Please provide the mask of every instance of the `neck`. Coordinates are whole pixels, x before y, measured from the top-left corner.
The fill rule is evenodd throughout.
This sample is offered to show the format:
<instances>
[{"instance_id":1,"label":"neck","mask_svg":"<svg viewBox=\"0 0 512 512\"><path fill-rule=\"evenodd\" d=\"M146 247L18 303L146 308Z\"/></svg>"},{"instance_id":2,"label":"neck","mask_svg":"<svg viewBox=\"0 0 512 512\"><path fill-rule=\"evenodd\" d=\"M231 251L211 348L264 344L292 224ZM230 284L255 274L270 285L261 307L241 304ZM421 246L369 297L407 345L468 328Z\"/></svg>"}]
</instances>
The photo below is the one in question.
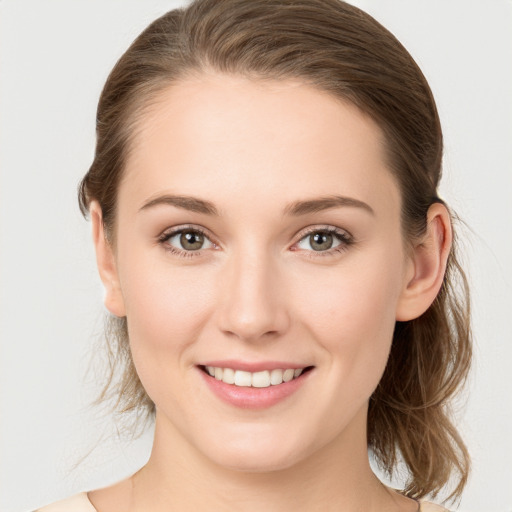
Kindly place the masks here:
<instances>
[{"instance_id":1,"label":"neck","mask_svg":"<svg viewBox=\"0 0 512 512\"><path fill-rule=\"evenodd\" d=\"M396 500L404 499L392 495L380 482L371 470L368 459L366 440L366 409L343 433L309 457L287 468L265 472L252 472L235 470L223 467L208 459L179 435L171 424L157 414L154 445L149 462L131 480L131 510L168 510L193 511L200 510L207 502L209 510L230 511L238 507L246 512L265 510L280 511L294 510L299 511L322 510L350 511L397 510Z\"/></svg>"}]
</instances>

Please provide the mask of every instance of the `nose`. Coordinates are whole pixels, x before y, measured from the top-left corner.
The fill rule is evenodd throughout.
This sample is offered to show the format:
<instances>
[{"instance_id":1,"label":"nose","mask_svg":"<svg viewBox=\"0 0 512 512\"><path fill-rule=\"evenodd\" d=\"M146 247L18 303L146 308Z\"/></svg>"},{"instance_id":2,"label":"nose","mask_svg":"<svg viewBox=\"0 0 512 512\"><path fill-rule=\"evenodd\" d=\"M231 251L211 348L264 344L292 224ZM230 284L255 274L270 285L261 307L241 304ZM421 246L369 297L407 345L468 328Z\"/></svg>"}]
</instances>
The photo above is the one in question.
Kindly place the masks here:
<instances>
[{"instance_id":1,"label":"nose","mask_svg":"<svg viewBox=\"0 0 512 512\"><path fill-rule=\"evenodd\" d=\"M250 256L233 258L228 264L219 287L222 296L217 314L220 330L230 336L249 342L278 337L286 332L290 324L290 318L286 302L286 292L278 262L272 261L272 256L254 254Z\"/></svg>"}]
</instances>

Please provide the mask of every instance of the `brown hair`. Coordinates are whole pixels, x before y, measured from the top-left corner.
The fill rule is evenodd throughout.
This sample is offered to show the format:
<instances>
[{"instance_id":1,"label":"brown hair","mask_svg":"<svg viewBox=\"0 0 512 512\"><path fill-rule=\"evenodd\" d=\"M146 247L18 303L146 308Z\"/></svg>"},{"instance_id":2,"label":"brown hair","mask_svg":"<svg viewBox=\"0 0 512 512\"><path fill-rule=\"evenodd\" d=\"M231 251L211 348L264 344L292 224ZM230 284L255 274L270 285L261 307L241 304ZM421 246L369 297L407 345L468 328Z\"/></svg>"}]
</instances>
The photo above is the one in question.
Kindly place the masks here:
<instances>
[{"instance_id":1,"label":"brown hair","mask_svg":"<svg viewBox=\"0 0 512 512\"><path fill-rule=\"evenodd\" d=\"M439 200L436 191L441 175L442 133L433 96L424 76L410 55L394 36L366 13L339 0L196 0L186 8L171 11L155 21L137 38L112 70L100 98L97 115L97 142L95 158L79 189L80 207L85 216L91 199L97 200L101 206L107 235L113 237L117 190L138 119L157 94L172 83L207 70L269 80L298 79L352 103L376 121L385 135L388 165L400 186L402 197L402 225L405 239L411 241L425 232L428 207ZM438 494L454 473L457 479L450 497L460 496L468 476L469 458L466 448L450 419L449 400L465 381L471 361L468 289L466 279L457 261L454 243L440 293L428 311L419 318L408 322L397 322L387 368L370 401L368 420L368 443L381 467L391 475L402 460L410 473L403 492L414 498ZM100 400L116 395L118 409L154 412L154 405L146 394L137 376L131 357L125 319L112 319L111 373ZM113 378L120 367L122 371L118 383Z\"/></svg>"}]
</instances>

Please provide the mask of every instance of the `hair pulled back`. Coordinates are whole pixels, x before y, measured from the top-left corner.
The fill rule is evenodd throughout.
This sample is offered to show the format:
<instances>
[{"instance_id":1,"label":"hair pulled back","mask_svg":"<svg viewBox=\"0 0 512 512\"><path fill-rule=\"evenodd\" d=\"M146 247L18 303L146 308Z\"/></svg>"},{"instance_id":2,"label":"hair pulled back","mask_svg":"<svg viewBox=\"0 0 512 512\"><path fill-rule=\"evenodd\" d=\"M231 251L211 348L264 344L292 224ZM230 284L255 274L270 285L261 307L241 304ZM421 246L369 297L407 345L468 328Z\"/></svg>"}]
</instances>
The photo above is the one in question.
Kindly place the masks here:
<instances>
[{"instance_id":1,"label":"hair pulled back","mask_svg":"<svg viewBox=\"0 0 512 512\"><path fill-rule=\"evenodd\" d=\"M441 202L437 195L443 148L440 121L431 91L422 73L410 55L393 35L366 13L340 0L195 0L188 7L171 11L155 21L137 38L117 63L109 76L100 98L97 114L97 143L94 161L79 187L79 206L85 216L92 199L99 202L107 235L113 243L117 192L132 139L137 131L137 122L159 92L176 82L209 70L263 80L298 79L355 105L379 125L385 136L388 167L400 186L402 201L402 227L405 239L411 241L425 233L428 208L435 202ZM469 458L464 444L450 419L449 400L466 380L471 358L468 287L465 277L457 261L453 245L442 287L433 305L418 319L396 324L389 361L382 379L370 400L368 420L368 443L381 467L391 475L402 460L409 473L404 492L414 498L437 494L454 474L456 481L450 497L460 496L468 476ZM138 380L130 353L126 319L112 319L108 334L111 371L100 400L115 396L117 409L152 415L155 407Z\"/></svg>"}]
</instances>

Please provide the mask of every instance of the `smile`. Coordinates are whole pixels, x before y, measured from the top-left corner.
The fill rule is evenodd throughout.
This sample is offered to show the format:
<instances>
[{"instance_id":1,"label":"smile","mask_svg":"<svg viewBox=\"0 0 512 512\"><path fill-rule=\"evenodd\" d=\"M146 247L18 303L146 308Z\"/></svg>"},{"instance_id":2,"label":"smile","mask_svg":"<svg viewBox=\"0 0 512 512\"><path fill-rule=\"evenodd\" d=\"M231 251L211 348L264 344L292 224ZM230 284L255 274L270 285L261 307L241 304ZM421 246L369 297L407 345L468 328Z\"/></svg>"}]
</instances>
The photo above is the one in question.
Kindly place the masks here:
<instances>
[{"instance_id":1,"label":"smile","mask_svg":"<svg viewBox=\"0 0 512 512\"><path fill-rule=\"evenodd\" d=\"M267 361L258 363L254 362L230 361L211 361L207 364L198 365L199 374L204 382L211 392L224 402L241 409L248 409L259 410L274 406L296 393L309 381L315 367L311 366L300 367L299 365Z\"/></svg>"},{"instance_id":2,"label":"smile","mask_svg":"<svg viewBox=\"0 0 512 512\"><path fill-rule=\"evenodd\" d=\"M212 377L227 384L243 387L265 388L282 384L297 378L305 371L311 367L292 369L277 369L254 372L209 366L204 366L204 370Z\"/></svg>"}]
</instances>

